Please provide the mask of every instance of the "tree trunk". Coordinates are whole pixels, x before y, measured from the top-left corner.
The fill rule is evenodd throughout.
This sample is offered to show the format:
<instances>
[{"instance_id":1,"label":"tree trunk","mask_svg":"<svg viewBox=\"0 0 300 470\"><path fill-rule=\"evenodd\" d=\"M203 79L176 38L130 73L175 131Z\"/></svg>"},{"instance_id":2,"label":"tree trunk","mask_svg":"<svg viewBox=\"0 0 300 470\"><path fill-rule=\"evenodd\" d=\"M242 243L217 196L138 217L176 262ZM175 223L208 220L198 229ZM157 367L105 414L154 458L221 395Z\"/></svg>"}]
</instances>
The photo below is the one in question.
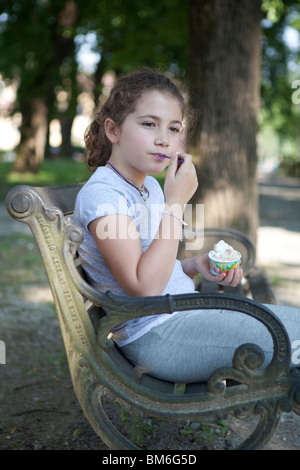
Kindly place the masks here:
<instances>
[{"instance_id":1,"label":"tree trunk","mask_svg":"<svg viewBox=\"0 0 300 470\"><path fill-rule=\"evenodd\" d=\"M200 185L192 202L204 204L205 227L231 227L243 231L255 242L258 219L258 195L256 179L257 154L256 149L257 117L259 106L260 85L261 31L260 23L262 18L261 7L261 0L190 0L190 62L189 75L191 102L196 104L197 112L194 118L194 126L189 138L191 152L194 156Z\"/></svg>"},{"instance_id":2,"label":"tree trunk","mask_svg":"<svg viewBox=\"0 0 300 470\"><path fill-rule=\"evenodd\" d=\"M71 139L71 131L73 121L76 115L77 99L77 66L75 58L75 45L73 35L60 34L56 35L55 41L56 55L60 63L64 63L68 57L68 67L69 69L67 77L64 78L63 83L64 88L68 93L68 97L63 105L63 109L58 109L59 113L58 117L60 121L61 128L62 142L59 155L63 157L72 158L73 150ZM74 29L78 20L78 6L76 2L72 0L68 0L58 16L58 22L61 28L70 28Z\"/></svg>"},{"instance_id":3,"label":"tree trunk","mask_svg":"<svg viewBox=\"0 0 300 470\"><path fill-rule=\"evenodd\" d=\"M17 154L13 170L22 173L26 172L37 173L39 165L43 160L44 158L45 145L47 136L47 119L48 112L47 107L43 98L35 98L26 104L22 110L21 140L17 150Z\"/></svg>"},{"instance_id":4,"label":"tree trunk","mask_svg":"<svg viewBox=\"0 0 300 470\"><path fill-rule=\"evenodd\" d=\"M68 112L64 113L60 113L59 118L61 128L61 132L62 140L61 146L59 154L62 157L67 158L71 158L74 150L71 139L71 133L73 121L73 117L69 116Z\"/></svg>"}]
</instances>

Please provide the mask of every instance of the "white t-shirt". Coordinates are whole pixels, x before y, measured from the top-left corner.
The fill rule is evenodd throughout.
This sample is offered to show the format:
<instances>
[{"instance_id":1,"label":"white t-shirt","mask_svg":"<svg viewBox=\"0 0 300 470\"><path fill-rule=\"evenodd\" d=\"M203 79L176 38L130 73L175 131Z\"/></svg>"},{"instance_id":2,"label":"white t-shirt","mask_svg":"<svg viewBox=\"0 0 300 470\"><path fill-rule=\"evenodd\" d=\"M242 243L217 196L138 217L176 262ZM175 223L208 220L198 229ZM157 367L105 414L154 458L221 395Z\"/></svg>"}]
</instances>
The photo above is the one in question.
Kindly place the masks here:
<instances>
[{"instance_id":1,"label":"white t-shirt","mask_svg":"<svg viewBox=\"0 0 300 470\"><path fill-rule=\"evenodd\" d=\"M74 213L75 222L83 229L84 239L78 250L82 265L90 284L102 293L109 290L118 295L129 296L116 281L107 267L103 258L88 227L90 222L105 215L118 214L125 214L131 217L139 234L143 251L147 250L157 232L161 218L161 212L164 208L164 196L160 186L156 179L150 176L145 177L144 185L149 192L149 198L144 201L137 189L129 184L108 167L100 166L93 174L77 195ZM144 317L124 323L115 329L113 337L118 346L122 347L140 337L152 328L170 318L170 314L160 314L158 315ZM180 261L176 260L171 277L162 294L179 294L194 292L194 281L183 272ZM122 232L117 235L115 227L107 227L107 237L122 236Z\"/></svg>"}]
</instances>

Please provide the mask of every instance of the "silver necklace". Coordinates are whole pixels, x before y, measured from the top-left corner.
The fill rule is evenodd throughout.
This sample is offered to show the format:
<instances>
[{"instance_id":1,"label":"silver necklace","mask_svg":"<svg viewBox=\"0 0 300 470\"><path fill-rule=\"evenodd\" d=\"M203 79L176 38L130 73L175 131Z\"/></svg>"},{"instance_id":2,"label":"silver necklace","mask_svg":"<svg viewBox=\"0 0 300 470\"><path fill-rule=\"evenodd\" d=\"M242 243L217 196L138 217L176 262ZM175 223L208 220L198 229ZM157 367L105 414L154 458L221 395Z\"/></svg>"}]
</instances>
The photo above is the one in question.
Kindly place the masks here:
<instances>
[{"instance_id":1,"label":"silver necklace","mask_svg":"<svg viewBox=\"0 0 300 470\"><path fill-rule=\"evenodd\" d=\"M145 201L150 197L148 196L150 195L148 190L143 184L141 188L137 186L137 185L126 178L110 161L108 161L106 162L115 173L125 181L136 189L140 194L144 201Z\"/></svg>"}]
</instances>

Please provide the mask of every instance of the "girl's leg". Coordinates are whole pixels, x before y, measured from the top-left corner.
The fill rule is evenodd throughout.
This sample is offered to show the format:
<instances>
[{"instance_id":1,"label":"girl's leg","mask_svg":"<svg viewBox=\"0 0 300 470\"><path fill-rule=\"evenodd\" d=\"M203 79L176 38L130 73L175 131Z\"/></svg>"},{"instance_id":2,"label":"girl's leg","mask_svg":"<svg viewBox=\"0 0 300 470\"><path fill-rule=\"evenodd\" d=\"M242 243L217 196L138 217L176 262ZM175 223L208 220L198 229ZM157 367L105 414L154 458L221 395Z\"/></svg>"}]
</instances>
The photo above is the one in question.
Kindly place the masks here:
<instances>
[{"instance_id":1,"label":"girl's leg","mask_svg":"<svg viewBox=\"0 0 300 470\"><path fill-rule=\"evenodd\" d=\"M245 343L253 343L261 347L265 354L265 364L269 363L273 355L273 342L270 334L263 324L252 318L239 312L222 310L198 310L175 313L169 320L154 328L144 336L122 348L124 355L136 365L141 371L161 379L174 382L199 382L207 380L213 371L222 366L231 366L233 354L238 346ZM266 306L275 313L285 326L289 335L291 343L296 340L300 341L300 309L271 305Z\"/></svg>"}]
</instances>

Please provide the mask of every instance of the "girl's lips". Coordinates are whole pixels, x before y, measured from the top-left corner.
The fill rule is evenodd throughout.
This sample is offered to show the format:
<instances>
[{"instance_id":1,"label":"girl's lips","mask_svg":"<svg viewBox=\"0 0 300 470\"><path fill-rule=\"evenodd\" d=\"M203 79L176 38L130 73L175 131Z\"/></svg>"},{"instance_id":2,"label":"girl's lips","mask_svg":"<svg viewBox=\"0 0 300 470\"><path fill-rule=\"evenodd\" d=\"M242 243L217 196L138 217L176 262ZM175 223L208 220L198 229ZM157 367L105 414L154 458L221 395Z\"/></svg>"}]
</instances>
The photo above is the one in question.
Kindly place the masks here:
<instances>
[{"instance_id":1,"label":"girl's lips","mask_svg":"<svg viewBox=\"0 0 300 470\"><path fill-rule=\"evenodd\" d=\"M152 155L160 159L166 158L169 159L171 158L163 154L157 153L152 153Z\"/></svg>"},{"instance_id":2,"label":"girl's lips","mask_svg":"<svg viewBox=\"0 0 300 470\"><path fill-rule=\"evenodd\" d=\"M160 159L164 159L164 158L168 159L172 158L168 156L163 154L157 153L152 153L152 155ZM184 161L183 159L179 158L178 157L178 162L183 163Z\"/></svg>"}]
</instances>

